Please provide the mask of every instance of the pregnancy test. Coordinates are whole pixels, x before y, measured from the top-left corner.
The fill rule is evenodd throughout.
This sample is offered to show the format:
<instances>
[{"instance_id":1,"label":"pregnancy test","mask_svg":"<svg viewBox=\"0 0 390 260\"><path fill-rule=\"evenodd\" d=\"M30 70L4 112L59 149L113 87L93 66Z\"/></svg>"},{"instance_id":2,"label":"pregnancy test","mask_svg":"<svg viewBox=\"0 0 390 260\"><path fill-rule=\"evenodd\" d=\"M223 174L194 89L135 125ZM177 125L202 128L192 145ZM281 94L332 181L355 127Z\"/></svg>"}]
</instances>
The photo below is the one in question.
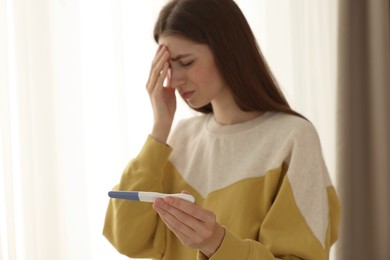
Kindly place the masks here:
<instances>
[{"instance_id":1,"label":"pregnancy test","mask_svg":"<svg viewBox=\"0 0 390 260\"><path fill-rule=\"evenodd\" d=\"M183 199L193 203L195 202L195 198L192 195L188 194L179 193L173 194L169 194L154 192L147 192L125 191L109 191L108 193L109 197L113 198L130 200L137 201L150 202L154 202L157 198L174 197Z\"/></svg>"}]
</instances>

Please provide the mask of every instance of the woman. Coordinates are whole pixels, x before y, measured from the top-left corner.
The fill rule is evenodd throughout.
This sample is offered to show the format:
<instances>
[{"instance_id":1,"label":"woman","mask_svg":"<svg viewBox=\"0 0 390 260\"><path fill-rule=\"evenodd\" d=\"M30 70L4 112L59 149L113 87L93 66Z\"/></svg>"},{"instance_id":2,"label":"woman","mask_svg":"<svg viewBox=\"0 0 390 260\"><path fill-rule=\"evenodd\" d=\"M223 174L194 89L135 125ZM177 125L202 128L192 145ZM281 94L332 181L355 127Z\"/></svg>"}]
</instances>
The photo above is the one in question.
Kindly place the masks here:
<instances>
[{"instance_id":1,"label":"woman","mask_svg":"<svg viewBox=\"0 0 390 260\"><path fill-rule=\"evenodd\" d=\"M153 191L167 193L188 192L196 198L196 204L172 196L156 200L153 204L112 199L109 203L103 234L121 253L131 257L141 257L157 259L252 259L328 259L331 245L337 240L339 217L338 199L329 177L322 155L318 135L310 122L291 109L283 95L278 88L260 52L255 39L246 20L237 5L231 0L172 0L162 9L155 25L154 36L159 46L152 65L147 87L154 113L154 126L138 156L128 164L115 190ZM171 128L176 108L175 93L179 93L189 106L202 114L181 121L172 132Z\"/></svg>"}]
</instances>

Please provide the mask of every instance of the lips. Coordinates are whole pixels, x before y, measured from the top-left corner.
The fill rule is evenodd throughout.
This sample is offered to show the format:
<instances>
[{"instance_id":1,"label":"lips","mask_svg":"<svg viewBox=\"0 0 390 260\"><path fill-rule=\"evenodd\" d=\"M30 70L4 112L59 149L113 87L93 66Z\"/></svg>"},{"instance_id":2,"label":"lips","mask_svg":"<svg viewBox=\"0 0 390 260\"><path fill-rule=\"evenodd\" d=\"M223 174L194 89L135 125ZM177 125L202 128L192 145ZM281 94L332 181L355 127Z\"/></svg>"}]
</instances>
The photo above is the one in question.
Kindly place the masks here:
<instances>
[{"instance_id":1,"label":"lips","mask_svg":"<svg viewBox=\"0 0 390 260\"><path fill-rule=\"evenodd\" d=\"M195 92L196 91L184 91L186 92L182 92L181 95L183 98L184 99L188 99L192 97Z\"/></svg>"}]
</instances>

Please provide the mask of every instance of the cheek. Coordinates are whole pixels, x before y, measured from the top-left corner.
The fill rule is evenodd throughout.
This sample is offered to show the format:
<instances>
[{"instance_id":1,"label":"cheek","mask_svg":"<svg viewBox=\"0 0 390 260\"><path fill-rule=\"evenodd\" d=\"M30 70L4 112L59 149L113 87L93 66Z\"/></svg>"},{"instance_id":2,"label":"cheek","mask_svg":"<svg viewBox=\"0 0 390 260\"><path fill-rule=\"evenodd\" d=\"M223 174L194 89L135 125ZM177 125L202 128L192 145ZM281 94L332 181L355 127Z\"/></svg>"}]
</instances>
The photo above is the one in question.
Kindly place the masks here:
<instances>
[{"instance_id":1,"label":"cheek","mask_svg":"<svg viewBox=\"0 0 390 260\"><path fill-rule=\"evenodd\" d=\"M216 85L220 85L222 81L221 77L219 72L215 66L199 66L199 67L193 70L192 77L200 86L209 87Z\"/></svg>"}]
</instances>

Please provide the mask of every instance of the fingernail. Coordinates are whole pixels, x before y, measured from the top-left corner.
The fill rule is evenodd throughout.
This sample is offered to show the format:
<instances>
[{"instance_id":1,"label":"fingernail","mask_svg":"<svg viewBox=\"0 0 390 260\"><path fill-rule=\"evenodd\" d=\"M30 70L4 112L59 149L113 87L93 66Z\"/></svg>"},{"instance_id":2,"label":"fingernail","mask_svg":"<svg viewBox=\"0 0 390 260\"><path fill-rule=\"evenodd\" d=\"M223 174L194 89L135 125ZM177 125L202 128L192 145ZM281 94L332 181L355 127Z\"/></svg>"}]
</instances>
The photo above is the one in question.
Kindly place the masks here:
<instances>
[{"instance_id":1,"label":"fingernail","mask_svg":"<svg viewBox=\"0 0 390 260\"><path fill-rule=\"evenodd\" d=\"M160 207L161 206L163 202L161 198L157 198L154 203L155 206Z\"/></svg>"},{"instance_id":2,"label":"fingernail","mask_svg":"<svg viewBox=\"0 0 390 260\"><path fill-rule=\"evenodd\" d=\"M164 202L168 204L172 204L173 202L173 198L171 197L166 197L165 199L164 197Z\"/></svg>"}]
</instances>

